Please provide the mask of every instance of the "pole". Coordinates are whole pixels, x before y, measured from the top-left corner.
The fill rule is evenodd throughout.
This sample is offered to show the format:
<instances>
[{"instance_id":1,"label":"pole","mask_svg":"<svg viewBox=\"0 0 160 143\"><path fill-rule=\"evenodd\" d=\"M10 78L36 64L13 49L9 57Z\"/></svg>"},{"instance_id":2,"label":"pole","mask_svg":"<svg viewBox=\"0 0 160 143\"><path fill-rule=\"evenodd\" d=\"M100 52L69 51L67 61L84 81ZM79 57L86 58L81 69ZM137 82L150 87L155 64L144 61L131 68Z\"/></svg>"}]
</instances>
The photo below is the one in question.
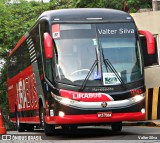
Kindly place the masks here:
<instances>
[{"instance_id":1,"label":"pole","mask_svg":"<svg viewBox=\"0 0 160 143\"><path fill-rule=\"evenodd\" d=\"M158 11L158 1L156 0L152 0L152 5L153 11Z\"/></svg>"}]
</instances>

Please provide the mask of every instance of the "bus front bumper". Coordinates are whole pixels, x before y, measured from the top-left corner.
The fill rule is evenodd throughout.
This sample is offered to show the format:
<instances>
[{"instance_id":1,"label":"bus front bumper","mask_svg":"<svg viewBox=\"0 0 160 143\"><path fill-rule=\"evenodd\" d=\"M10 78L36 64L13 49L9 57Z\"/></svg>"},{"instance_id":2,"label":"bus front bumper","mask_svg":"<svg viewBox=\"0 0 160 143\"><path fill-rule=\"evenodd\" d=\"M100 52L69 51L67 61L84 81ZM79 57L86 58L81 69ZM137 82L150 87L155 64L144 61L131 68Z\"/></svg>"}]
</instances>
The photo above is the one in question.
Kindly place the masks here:
<instances>
[{"instance_id":1,"label":"bus front bumper","mask_svg":"<svg viewBox=\"0 0 160 143\"><path fill-rule=\"evenodd\" d=\"M90 123L88 124L101 123L108 123L113 122L130 121L140 121L145 120L145 118L146 114L141 112L134 112L130 113L112 113L112 116L110 117L98 117L98 114L92 114L76 115L67 115L63 114L63 116L55 116L51 117L49 116L45 116L45 120L47 124L59 124L57 125L66 124L85 124Z\"/></svg>"}]
</instances>

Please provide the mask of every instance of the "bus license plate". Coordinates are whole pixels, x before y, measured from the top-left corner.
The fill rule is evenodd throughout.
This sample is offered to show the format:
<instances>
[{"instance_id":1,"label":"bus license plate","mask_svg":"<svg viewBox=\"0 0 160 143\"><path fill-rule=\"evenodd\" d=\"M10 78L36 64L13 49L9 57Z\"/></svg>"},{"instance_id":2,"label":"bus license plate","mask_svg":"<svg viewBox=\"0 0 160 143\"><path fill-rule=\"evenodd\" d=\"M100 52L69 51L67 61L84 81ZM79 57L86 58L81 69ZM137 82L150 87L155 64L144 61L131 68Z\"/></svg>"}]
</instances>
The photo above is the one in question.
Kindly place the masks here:
<instances>
[{"instance_id":1,"label":"bus license plate","mask_svg":"<svg viewBox=\"0 0 160 143\"><path fill-rule=\"evenodd\" d=\"M112 112L98 112L97 115L98 118L111 118L112 116Z\"/></svg>"}]
</instances>

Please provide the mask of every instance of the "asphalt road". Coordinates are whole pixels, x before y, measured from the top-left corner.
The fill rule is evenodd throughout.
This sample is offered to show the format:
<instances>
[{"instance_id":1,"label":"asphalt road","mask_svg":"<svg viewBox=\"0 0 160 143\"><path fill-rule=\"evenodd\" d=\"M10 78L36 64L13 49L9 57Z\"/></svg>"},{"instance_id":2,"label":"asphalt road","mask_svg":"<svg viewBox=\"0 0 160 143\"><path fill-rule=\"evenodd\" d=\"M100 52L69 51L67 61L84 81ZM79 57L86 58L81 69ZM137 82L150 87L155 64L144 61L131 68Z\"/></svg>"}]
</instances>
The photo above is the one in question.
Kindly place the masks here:
<instances>
[{"instance_id":1,"label":"asphalt road","mask_svg":"<svg viewBox=\"0 0 160 143\"><path fill-rule=\"evenodd\" d=\"M121 132L112 132L110 126L87 126L85 127L80 127L75 131L67 131L67 132L58 127L56 130L55 135L53 136L46 137L44 134L43 130L36 130L33 132L27 132L19 133L16 131L8 131L7 134L10 139L10 136L12 140L8 141L6 140L0 141L0 143L3 142L22 143L22 139L24 143L32 142L37 143L55 143L59 142L72 143L82 143L80 142L94 143L109 142L116 143L127 142L125 143L131 142L136 143L140 142L147 143L149 142L160 143L160 127L156 127L138 126L124 126ZM34 141L32 139L38 139ZM2 137L5 138L5 137L6 136Z\"/></svg>"}]
</instances>

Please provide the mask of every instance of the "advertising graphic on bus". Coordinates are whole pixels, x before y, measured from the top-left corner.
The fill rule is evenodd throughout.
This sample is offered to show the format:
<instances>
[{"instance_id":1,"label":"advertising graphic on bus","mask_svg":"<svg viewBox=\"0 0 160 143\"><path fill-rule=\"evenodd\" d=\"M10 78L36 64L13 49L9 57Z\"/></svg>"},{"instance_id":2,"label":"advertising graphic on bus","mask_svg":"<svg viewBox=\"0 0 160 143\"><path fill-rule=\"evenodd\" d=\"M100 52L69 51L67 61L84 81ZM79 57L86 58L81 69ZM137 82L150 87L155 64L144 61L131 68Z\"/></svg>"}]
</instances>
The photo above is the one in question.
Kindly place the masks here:
<instances>
[{"instance_id":1,"label":"advertising graphic on bus","mask_svg":"<svg viewBox=\"0 0 160 143\"><path fill-rule=\"evenodd\" d=\"M55 131L55 125L60 125L64 129L75 129L80 125L110 124L113 131L121 131L123 121L136 121L145 120L145 95L144 72L144 64L140 39L139 36L142 35L146 38L148 54L154 54L154 38L150 32L143 30L138 30L132 17L128 14L121 11L109 9L66 9L62 10L57 10L47 11L41 14L34 26L21 38L15 47L11 52L9 56L8 77L8 92L10 112L10 118L12 122L16 123L18 131L33 130L35 125L43 128L46 135L52 135Z\"/></svg>"}]
</instances>

